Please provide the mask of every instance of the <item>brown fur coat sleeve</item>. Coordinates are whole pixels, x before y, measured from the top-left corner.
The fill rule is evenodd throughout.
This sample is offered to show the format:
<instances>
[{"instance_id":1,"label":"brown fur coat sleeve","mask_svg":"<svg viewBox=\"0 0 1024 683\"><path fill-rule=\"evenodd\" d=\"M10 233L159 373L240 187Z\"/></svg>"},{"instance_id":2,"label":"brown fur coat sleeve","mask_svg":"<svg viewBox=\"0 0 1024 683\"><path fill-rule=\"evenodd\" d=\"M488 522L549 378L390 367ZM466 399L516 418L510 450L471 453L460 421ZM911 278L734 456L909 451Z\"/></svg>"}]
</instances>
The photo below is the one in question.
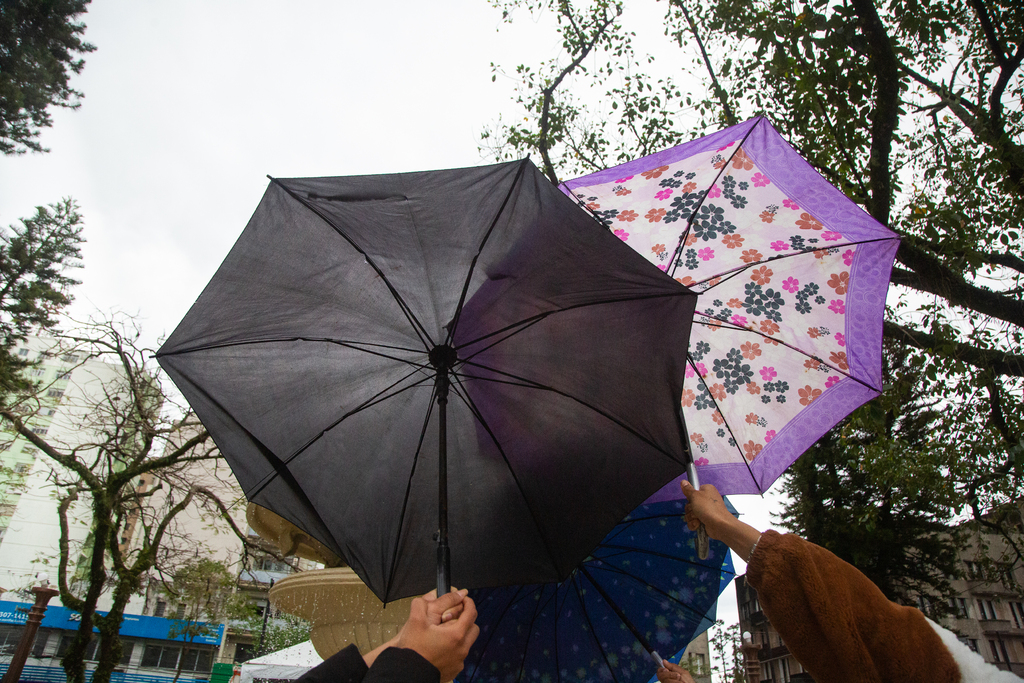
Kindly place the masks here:
<instances>
[{"instance_id":1,"label":"brown fur coat sleeve","mask_svg":"<svg viewBox=\"0 0 1024 683\"><path fill-rule=\"evenodd\" d=\"M961 680L960 671L950 652L919 610L890 602L873 583L855 568L824 549L795 536L768 531L761 538L748 564L746 581L756 589L764 612L794 656L819 683L850 682L957 683Z\"/></svg>"}]
</instances>

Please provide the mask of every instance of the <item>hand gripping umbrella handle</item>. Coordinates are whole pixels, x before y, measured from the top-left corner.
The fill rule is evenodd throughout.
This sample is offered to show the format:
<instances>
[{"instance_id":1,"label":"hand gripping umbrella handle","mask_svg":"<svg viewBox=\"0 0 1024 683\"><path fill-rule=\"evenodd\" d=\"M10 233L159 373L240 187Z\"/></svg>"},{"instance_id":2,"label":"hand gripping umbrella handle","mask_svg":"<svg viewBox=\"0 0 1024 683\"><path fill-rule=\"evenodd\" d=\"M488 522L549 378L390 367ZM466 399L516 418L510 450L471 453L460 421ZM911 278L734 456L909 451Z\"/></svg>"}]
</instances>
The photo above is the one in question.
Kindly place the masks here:
<instances>
[{"instance_id":1,"label":"hand gripping umbrella handle","mask_svg":"<svg viewBox=\"0 0 1024 683\"><path fill-rule=\"evenodd\" d=\"M709 555L709 538L705 526L702 522L697 532L696 546L698 558L705 561ZM692 461L688 464L687 476L690 483L696 490L700 488L699 477L695 466Z\"/></svg>"}]
</instances>

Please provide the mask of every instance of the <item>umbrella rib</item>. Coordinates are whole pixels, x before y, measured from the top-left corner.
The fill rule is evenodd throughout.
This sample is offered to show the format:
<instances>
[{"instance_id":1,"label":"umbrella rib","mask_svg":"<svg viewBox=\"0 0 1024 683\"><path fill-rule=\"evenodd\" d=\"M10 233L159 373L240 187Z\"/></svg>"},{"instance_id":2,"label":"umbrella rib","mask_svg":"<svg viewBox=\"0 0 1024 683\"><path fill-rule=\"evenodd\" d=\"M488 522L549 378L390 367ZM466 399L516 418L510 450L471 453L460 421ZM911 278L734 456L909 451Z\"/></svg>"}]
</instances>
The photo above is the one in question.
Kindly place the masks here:
<instances>
[{"instance_id":1,"label":"umbrella rib","mask_svg":"<svg viewBox=\"0 0 1024 683\"><path fill-rule=\"evenodd\" d=\"M633 296L582 303L542 312L509 324L504 327L458 345L458 350L504 333L511 331L509 335L498 340L489 346L473 353L475 355L521 331L547 317L555 314L592 306L615 304L671 297L681 297L692 296L696 294L687 289L682 291L667 293Z\"/></svg>"},{"instance_id":2,"label":"umbrella rib","mask_svg":"<svg viewBox=\"0 0 1024 683\"><path fill-rule=\"evenodd\" d=\"M723 414L717 401L711 393L710 388L696 367L692 357L688 351L687 356L687 361L693 370L695 375L704 386L710 399L715 404L715 410L723 417L723 423L728 430L731 438L736 445L736 449L741 459L745 465L752 480L760 492L761 488L761 484L754 474L746 457L740 449L738 440L736 439L731 427Z\"/></svg>"},{"instance_id":3,"label":"umbrella rib","mask_svg":"<svg viewBox=\"0 0 1024 683\"><path fill-rule=\"evenodd\" d=\"M521 585L516 587L514 596L506 602L497 619L493 624L485 640L480 649L480 655L477 666L474 670L473 674L466 683L470 683L476 677L476 673L480 670L479 662L482 662L493 638L499 630L498 628L504 620L507 615L510 608L516 602L518 597L526 588L526 586Z\"/></svg>"},{"instance_id":4,"label":"umbrella rib","mask_svg":"<svg viewBox=\"0 0 1024 683\"><path fill-rule=\"evenodd\" d=\"M627 577L644 586L648 587L655 592L672 601L680 605L693 614L698 616L702 619L708 618L707 613L702 613L687 603L682 601L678 597L674 597L658 587L646 581L640 577L632 573L615 566L601 566L602 571L618 574ZM713 571L714 567L703 566ZM718 569L720 576L723 570ZM717 603L717 599L713 602ZM732 575L735 576L735 571Z\"/></svg>"},{"instance_id":5,"label":"umbrella rib","mask_svg":"<svg viewBox=\"0 0 1024 683\"><path fill-rule=\"evenodd\" d=\"M571 579L576 587L577 594L580 598L581 609L594 642L604 661L614 682L619 680L608 658L604 648L597 637L597 633L590 615L580 587L582 582L579 579L579 573ZM580 573L584 574L593 584L593 579L585 569L581 569ZM598 592L601 592L598 587Z\"/></svg>"},{"instance_id":6,"label":"umbrella rib","mask_svg":"<svg viewBox=\"0 0 1024 683\"><path fill-rule=\"evenodd\" d=\"M298 497L308 511L313 515L320 526L337 548L341 547L328 526L307 496L293 475L277 455L232 415L230 411L204 389L194 382L190 382L194 388L235 423L256 446L260 453L276 471L266 478L253 492L245 494L251 502L273 478L280 476L292 493Z\"/></svg>"},{"instance_id":7,"label":"umbrella rib","mask_svg":"<svg viewBox=\"0 0 1024 683\"><path fill-rule=\"evenodd\" d=\"M640 549L633 547L602 543L599 549L603 550L606 549L622 551L614 555L620 555L632 553L640 553L673 561L688 565L709 569L715 569L714 566L654 550L646 549ZM593 559L597 560L604 560L612 555L602 555Z\"/></svg>"},{"instance_id":8,"label":"umbrella rib","mask_svg":"<svg viewBox=\"0 0 1024 683\"><path fill-rule=\"evenodd\" d=\"M514 469L497 437L462 384L462 377L453 372L452 375L455 380L453 386L455 393L466 405L490 437L502 458L529 512L537 533L543 543L549 559L550 565L557 570L558 564L547 538L527 495Z\"/></svg>"},{"instance_id":9,"label":"umbrella rib","mask_svg":"<svg viewBox=\"0 0 1024 683\"><path fill-rule=\"evenodd\" d=\"M436 400L436 383L431 394L431 398L424 419L412 464L407 480L407 486L399 519L399 527L395 539L392 555L392 559L388 577L388 589L390 590L397 568L398 552L407 511L412 483L418 463L426 433Z\"/></svg>"},{"instance_id":10,"label":"umbrella rib","mask_svg":"<svg viewBox=\"0 0 1024 683\"><path fill-rule=\"evenodd\" d=\"M587 578L609 607L620 619L641 645L649 654L656 651L647 639L624 613L618 605L596 580L590 573L586 566L581 566L580 571ZM650 585L642 581L636 577L630 577L644 585ZM632 576L623 572L624 576Z\"/></svg>"},{"instance_id":11,"label":"umbrella rib","mask_svg":"<svg viewBox=\"0 0 1024 683\"><path fill-rule=\"evenodd\" d=\"M500 334L504 336L496 338L490 343L462 359L467 360L471 359L530 327L542 321L547 316L539 315L531 319L513 324L472 341L468 342L460 348L477 343Z\"/></svg>"},{"instance_id":12,"label":"umbrella rib","mask_svg":"<svg viewBox=\"0 0 1024 683\"><path fill-rule=\"evenodd\" d=\"M738 331L750 332L761 336L815 361L824 366L857 382L863 386L873 391L881 391L857 377L816 356L793 345L782 339L778 339L770 335L751 328L741 327L719 317L695 311L695 317L699 316L722 324L715 324L700 320L694 320L695 323L709 327L722 327Z\"/></svg>"},{"instance_id":13,"label":"umbrella rib","mask_svg":"<svg viewBox=\"0 0 1024 683\"><path fill-rule=\"evenodd\" d=\"M329 343L380 356L387 359L412 364L409 360L394 356L365 347L374 347L421 354L423 350L391 345L315 337L299 336L241 340L236 341L213 343L161 353L154 354L156 358L160 358L202 351L240 346L245 346L268 343L286 343L298 341Z\"/></svg>"},{"instance_id":14,"label":"umbrella rib","mask_svg":"<svg viewBox=\"0 0 1024 683\"><path fill-rule=\"evenodd\" d=\"M387 392L416 374L418 370L406 375L354 408L312 437L281 462L286 465L304 452L314 443L345 419L383 401L420 385L425 381L432 379L428 377L407 386L394 393L387 394ZM268 475L256 485L254 495L267 486L276 475L273 473Z\"/></svg>"},{"instance_id":15,"label":"umbrella rib","mask_svg":"<svg viewBox=\"0 0 1024 683\"><path fill-rule=\"evenodd\" d=\"M463 366L467 365L489 371L516 380L514 382L468 375L466 376L476 380L515 385L554 393L574 401L600 415L615 424L675 462L675 458L652 441L623 422L604 411L585 401L553 387L546 385L468 360L462 360Z\"/></svg>"},{"instance_id":16,"label":"umbrella rib","mask_svg":"<svg viewBox=\"0 0 1024 683\"><path fill-rule=\"evenodd\" d=\"M429 333L416 317L409 306L401 295L390 282L385 274L372 257L317 207L289 188L276 178L268 176L272 182L280 187L290 196L320 218L352 246L359 253L364 256L367 264L371 266L381 279L397 303L426 349L431 349L434 345Z\"/></svg>"},{"instance_id":17,"label":"umbrella rib","mask_svg":"<svg viewBox=\"0 0 1024 683\"><path fill-rule=\"evenodd\" d=\"M491 223L479 244L476 252L469 266L467 274L451 325L449 327L445 343L450 344L454 337L477 262L487 242L508 204L514 191L521 181L529 158L525 158L521 162L503 201Z\"/></svg>"},{"instance_id":18,"label":"umbrella rib","mask_svg":"<svg viewBox=\"0 0 1024 683\"><path fill-rule=\"evenodd\" d=\"M321 438L329 431L346 419L375 405L411 389L415 388L432 379L431 377L425 377L392 393L387 392L416 374L420 370L416 370L406 375L346 413L324 428L316 435L311 438L288 457L285 462L289 463L315 442Z\"/></svg>"},{"instance_id":19,"label":"umbrella rib","mask_svg":"<svg viewBox=\"0 0 1024 683\"><path fill-rule=\"evenodd\" d=\"M722 282L727 281L740 273L753 267L775 263L779 261L807 255L819 251L889 241L898 240L898 237L883 237L871 239L847 242L840 244L827 245L821 248L807 249L789 254L780 254L765 260L761 260L738 266L732 270L728 270L695 282L689 286L694 287L718 278L724 278ZM722 283L718 282L702 290L698 294L702 295Z\"/></svg>"},{"instance_id":20,"label":"umbrella rib","mask_svg":"<svg viewBox=\"0 0 1024 683\"><path fill-rule=\"evenodd\" d=\"M684 243L688 236L697 213L703 204L711 188L715 186L722 175L753 131L764 120L764 116L758 116L725 162L719 169L714 180L698 201L688 219L685 228L678 241L670 262L671 269L670 276L674 278Z\"/></svg>"}]
</instances>

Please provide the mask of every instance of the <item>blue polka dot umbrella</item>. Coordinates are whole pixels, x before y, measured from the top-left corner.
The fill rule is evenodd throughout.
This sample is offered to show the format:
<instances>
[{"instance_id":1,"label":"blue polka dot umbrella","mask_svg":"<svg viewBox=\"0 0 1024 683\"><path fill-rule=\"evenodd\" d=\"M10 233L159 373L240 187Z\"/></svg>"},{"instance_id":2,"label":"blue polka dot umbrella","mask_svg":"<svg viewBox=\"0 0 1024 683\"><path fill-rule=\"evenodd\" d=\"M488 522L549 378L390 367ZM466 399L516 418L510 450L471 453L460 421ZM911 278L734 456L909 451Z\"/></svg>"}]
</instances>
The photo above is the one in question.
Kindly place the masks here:
<instances>
[{"instance_id":1,"label":"blue polka dot umbrella","mask_svg":"<svg viewBox=\"0 0 1024 683\"><path fill-rule=\"evenodd\" d=\"M471 591L478 608L481 633L466 660L460 683L572 682L577 683L646 683L653 675L659 657L678 661L688 642L714 624L717 598L733 578L733 568L727 547L718 541L711 541L707 559L700 559L696 546L696 534L688 530L683 519L684 501L655 496L624 519L563 582ZM680 488L673 481L676 496Z\"/></svg>"}]
</instances>

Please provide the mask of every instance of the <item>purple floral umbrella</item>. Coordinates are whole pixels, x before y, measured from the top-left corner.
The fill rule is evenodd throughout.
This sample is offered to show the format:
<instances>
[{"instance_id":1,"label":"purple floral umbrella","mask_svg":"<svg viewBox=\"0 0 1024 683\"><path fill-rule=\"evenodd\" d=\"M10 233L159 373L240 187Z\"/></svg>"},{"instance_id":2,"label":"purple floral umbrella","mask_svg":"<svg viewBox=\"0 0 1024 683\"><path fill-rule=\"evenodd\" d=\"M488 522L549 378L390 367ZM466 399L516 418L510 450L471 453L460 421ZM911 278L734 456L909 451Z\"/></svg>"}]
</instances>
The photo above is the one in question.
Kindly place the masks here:
<instances>
[{"instance_id":1,"label":"purple floral umbrella","mask_svg":"<svg viewBox=\"0 0 1024 683\"><path fill-rule=\"evenodd\" d=\"M613 168L565 182L561 189L587 207L628 245L700 295L690 339L682 407L700 480L730 494L764 492L804 450L853 410L880 393L882 324L888 281L900 239L821 177L778 133L766 119L760 117L696 140Z\"/></svg>"}]
</instances>

